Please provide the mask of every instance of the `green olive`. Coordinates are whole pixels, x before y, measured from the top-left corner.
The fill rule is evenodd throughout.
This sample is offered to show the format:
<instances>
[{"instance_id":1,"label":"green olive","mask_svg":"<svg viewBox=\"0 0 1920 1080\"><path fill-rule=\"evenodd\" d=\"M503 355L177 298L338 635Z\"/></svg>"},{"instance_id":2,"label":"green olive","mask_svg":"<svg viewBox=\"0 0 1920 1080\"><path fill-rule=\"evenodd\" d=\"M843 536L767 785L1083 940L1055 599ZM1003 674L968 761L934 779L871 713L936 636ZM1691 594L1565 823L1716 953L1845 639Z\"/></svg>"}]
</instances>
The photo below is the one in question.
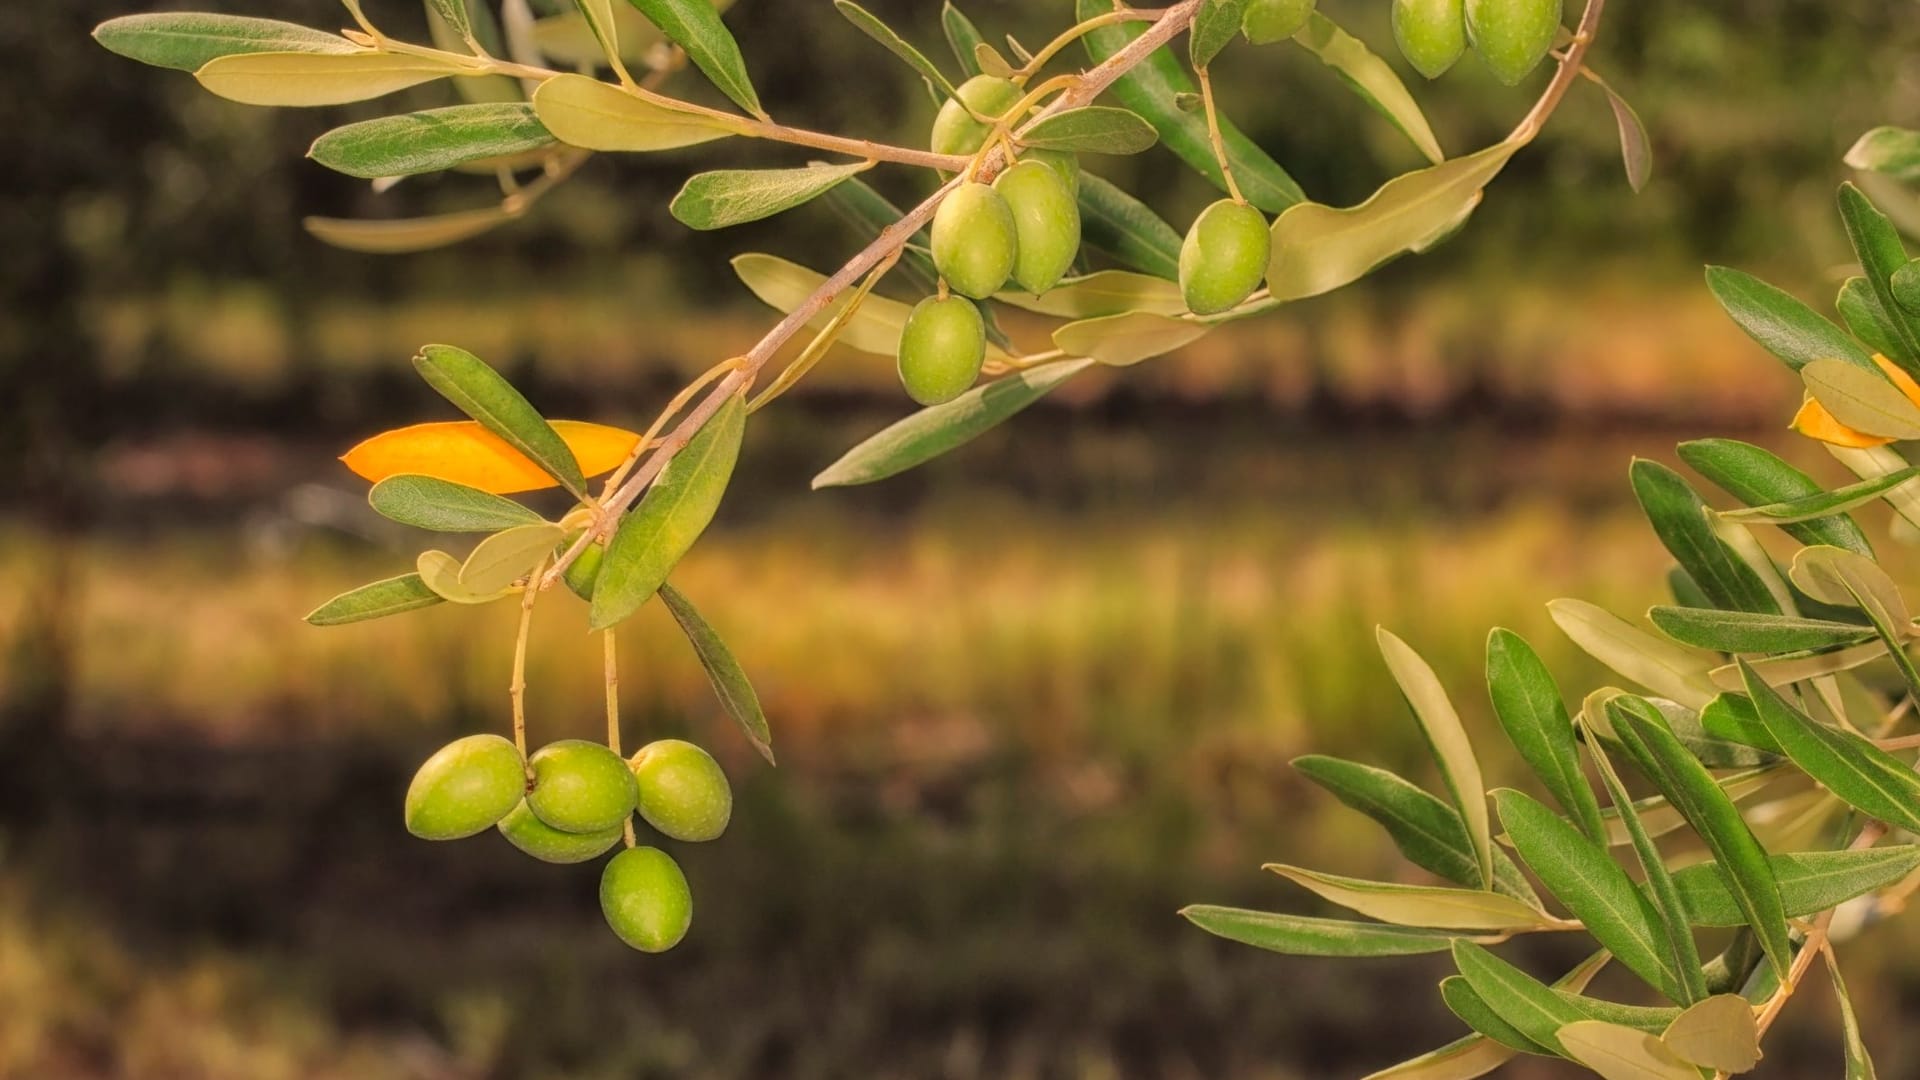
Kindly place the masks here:
<instances>
[{"instance_id":1,"label":"green olive","mask_svg":"<svg viewBox=\"0 0 1920 1080\"><path fill-rule=\"evenodd\" d=\"M625 761L605 746L584 740L560 740L542 747L529 758L534 784L524 797L533 814L550 827L571 833L597 833L624 822L632 813L638 800L632 774Z\"/></svg>"},{"instance_id":2,"label":"green olive","mask_svg":"<svg viewBox=\"0 0 1920 1080\"><path fill-rule=\"evenodd\" d=\"M1249 40L1256 44L1266 44L1292 37L1305 27L1316 7L1316 0L1248 0L1242 18L1242 29Z\"/></svg>"},{"instance_id":3,"label":"green olive","mask_svg":"<svg viewBox=\"0 0 1920 1080\"><path fill-rule=\"evenodd\" d=\"M540 821L523 799L497 826L499 832L519 850L545 862L563 864L577 863L593 859L608 850L623 838L624 822L597 832L577 833L556 829Z\"/></svg>"},{"instance_id":4,"label":"green olive","mask_svg":"<svg viewBox=\"0 0 1920 1080\"><path fill-rule=\"evenodd\" d=\"M1465 19L1467 34L1474 48L1498 80L1508 85L1516 85L1530 73L1548 53L1561 26L1563 0L1465 0Z\"/></svg>"},{"instance_id":5,"label":"green olive","mask_svg":"<svg viewBox=\"0 0 1920 1080\"><path fill-rule=\"evenodd\" d=\"M721 836L728 824L732 808L732 794L725 774L715 759L699 746L682 740L669 739L653 742L634 754L629 762L639 787L639 813L655 830L672 839L689 842L709 841Z\"/></svg>"},{"instance_id":6,"label":"green olive","mask_svg":"<svg viewBox=\"0 0 1920 1080\"><path fill-rule=\"evenodd\" d=\"M571 591L584 600L591 601L605 551L604 544L596 542L583 550L578 558L568 566L562 576ZM570 550L582 533L575 532L562 541L556 551L556 558Z\"/></svg>"},{"instance_id":7,"label":"green olive","mask_svg":"<svg viewBox=\"0 0 1920 1080\"><path fill-rule=\"evenodd\" d=\"M1242 302L1257 288L1266 275L1271 241L1267 223L1257 208L1225 198L1207 207L1196 220L1184 240L1179 261L1179 278L1184 297L1191 312L1206 315L1228 310Z\"/></svg>"},{"instance_id":8,"label":"green olive","mask_svg":"<svg viewBox=\"0 0 1920 1080\"><path fill-rule=\"evenodd\" d=\"M692 900L686 878L677 863L663 851L652 847L634 847L618 853L604 868L599 893L604 917L615 934L628 945L643 952L657 953L669 950L682 940L690 927Z\"/></svg>"},{"instance_id":9,"label":"green olive","mask_svg":"<svg viewBox=\"0 0 1920 1080\"><path fill-rule=\"evenodd\" d=\"M939 206L931 226L931 247L936 268L952 290L976 299L989 298L1004 286L1013 270L1017 252L1017 234L1013 214L1005 199L987 184L969 181L950 194Z\"/></svg>"},{"instance_id":10,"label":"green olive","mask_svg":"<svg viewBox=\"0 0 1920 1080\"><path fill-rule=\"evenodd\" d=\"M1080 167L1076 153L1062 150L1033 149L1021 151L1020 157L1022 161L1038 161L1046 164L1060 174L1077 199L1080 187Z\"/></svg>"},{"instance_id":11,"label":"green olive","mask_svg":"<svg viewBox=\"0 0 1920 1080\"><path fill-rule=\"evenodd\" d=\"M952 400L973 385L979 375L985 356L984 320L974 303L961 297L927 297L913 308L903 328L898 356L898 372L903 385L910 397L919 404L931 406Z\"/></svg>"},{"instance_id":12,"label":"green olive","mask_svg":"<svg viewBox=\"0 0 1920 1080\"><path fill-rule=\"evenodd\" d=\"M1890 287L1896 303L1908 313L1920 314L1920 259L1914 259L1895 270L1890 279Z\"/></svg>"},{"instance_id":13,"label":"green olive","mask_svg":"<svg viewBox=\"0 0 1920 1080\"><path fill-rule=\"evenodd\" d=\"M1051 289L1069 269L1080 247L1081 219L1074 191L1055 168L1042 161L1019 161L996 178L993 187L1007 203L1015 224L1016 252L1012 278L1025 291L1037 295Z\"/></svg>"},{"instance_id":14,"label":"green olive","mask_svg":"<svg viewBox=\"0 0 1920 1080\"><path fill-rule=\"evenodd\" d=\"M978 75L957 87L958 100L948 99L939 110L932 128L930 147L934 153L954 155L973 155L983 146L990 127L970 115L967 106L980 116L998 118L1019 101L1023 91L1010 81L996 76Z\"/></svg>"},{"instance_id":15,"label":"green olive","mask_svg":"<svg viewBox=\"0 0 1920 1080\"><path fill-rule=\"evenodd\" d=\"M405 796L404 817L408 832L429 840L450 840L474 835L500 822L519 802L527 786L526 767L513 743L497 735L481 734L460 738L436 751L416 772Z\"/></svg>"},{"instance_id":16,"label":"green olive","mask_svg":"<svg viewBox=\"0 0 1920 1080\"><path fill-rule=\"evenodd\" d=\"M1393 0L1390 12L1394 37L1402 54L1416 70L1429 79L1437 78L1451 68L1466 51L1467 35L1463 0Z\"/></svg>"}]
</instances>

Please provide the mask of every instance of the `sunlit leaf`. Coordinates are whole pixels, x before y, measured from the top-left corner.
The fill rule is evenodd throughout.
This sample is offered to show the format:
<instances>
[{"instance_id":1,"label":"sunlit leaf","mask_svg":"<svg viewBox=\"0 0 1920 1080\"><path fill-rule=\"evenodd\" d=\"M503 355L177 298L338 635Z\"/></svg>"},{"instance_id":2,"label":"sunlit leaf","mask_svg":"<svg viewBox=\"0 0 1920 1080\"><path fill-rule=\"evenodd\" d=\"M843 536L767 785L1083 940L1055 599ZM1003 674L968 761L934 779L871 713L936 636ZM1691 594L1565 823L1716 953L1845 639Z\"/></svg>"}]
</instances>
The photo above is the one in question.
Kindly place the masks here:
<instances>
[{"instance_id":1,"label":"sunlit leaf","mask_svg":"<svg viewBox=\"0 0 1920 1080\"><path fill-rule=\"evenodd\" d=\"M378 512L392 520L428 530L450 532L490 532L519 525L536 524L542 520L538 514L521 504L475 488L425 475L403 474L389 477L375 484L369 493L369 503Z\"/></svg>"},{"instance_id":2,"label":"sunlit leaf","mask_svg":"<svg viewBox=\"0 0 1920 1080\"><path fill-rule=\"evenodd\" d=\"M1463 1038L1431 1052L1369 1075L1365 1080L1474 1080L1511 1060L1515 1052L1476 1034ZM1611 958L1603 951L1583 962L1553 984L1555 988L1578 992L1584 989Z\"/></svg>"},{"instance_id":3,"label":"sunlit leaf","mask_svg":"<svg viewBox=\"0 0 1920 1080\"><path fill-rule=\"evenodd\" d=\"M1295 956L1373 957L1401 956L1447 951L1455 934L1441 931L1262 912L1208 905L1191 905L1179 913L1200 928L1221 937L1244 944Z\"/></svg>"},{"instance_id":4,"label":"sunlit leaf","mask_svg":"<svg viewBox=\"0 0 1920 1080\"><path fill-rule=\"evenodd\" d=\"M1556 624L1584 651L1619 674L1667 698L1696 710L1706 705L1717 693L1709 676L1713 661L1709 656L1650 634L1585 601L1561 599L1548 603L1549 612Z\"/></svg>"},{"instance_id":5,"label":"sunlit leaf","mask_svg":"<svg viewBox=\"0 0 1920 1080\"><path fill-rule=\"evenodd\" d=\"M1759 1036L1753 1006L1738 994L1724 994L1708 998L1685 1010L1661 1036L1661 1040L1675 1056L1688 1063L1729 1073L1749 1071L1760 1059Z\"/></svg>"},{"instance_id":6,"label":"sunlit leaf","mask_svg":"<svg viewBox=\"0 0 1920 1080\"><path fill-rule=\"evenodd\" d=\"M1445 155L1419 105L1392 68L1362 42L1316 10L1294 38L1340 76L1343 82L1368 104L1397 127L1431 163L1440 164Z\"/></svg>"},{"instance_id":7,"label":"sunlit leaf","mask_svg":"<svg viewBox=\"0 0 1920 1080\"><path fill-rule=\"evenodd\" d=\"M690 146L741 133L741 123L724 116L694 112L666 104L667 100L634 88L624 88L582 75L559 75L542 82L531 98L538 117L556 139L573 146L596 151L642 152L666 150Z\"/></svg>"},{"instance_id":8,"label":"sunlit leaf","mask_svg":"<svg viewBox=\"0 0 1920 1080\"><path fill-rule=\"evenodd\" d=\"M480 542L461 565L457 579L461 587L480 594L504 590L531 571L548 556L565 534L560 525L543 522L509 528L493 534Z\"/></svg>"},{"instance_id":9,"label":"sunlit leaf","mask_svg":"<svg viewBox=\"0 0 1920 1080\"><path fill-rule=\"evenodd\" d=\"M1672 1054L1657 1037L1635 1029L1602 1021L1584 1020L1566 1026L1559 1031L1558 1040L1568 1056L1598 1073L1605 1080L1700 1080L1698 1072Z\"/></svg>"},{"instance_id":10,"label":"sunlit leaf","mask_svg":"<svg viewBox=\"0 0 1920 1080\"><path fill-rule=\"evenodd\" d=\"M154 66L193 72L215 59L236 54L305 52L333 54L352 54L364 51L345 38L284 21L204 12L159 12L123 16L107 20L94 29L93 36L102 46L121 56Z\"/></svg>"},{"instance_id":11,"label":"sunlit leaf","mask_svg":"<svg viewBox=\"0 0 1920 1080\"><path fill-rule=\"evenodd\" d=\"M428 588L418 573L411 573L361 586L334 597L308 614L304 621L316 626L332 626L374 619L436 605L444 600Z\"/></svg>"},{"instance_id":12,"label":"sunlit leaf","mask_svg":"<svg viewBox=\"0 0 1920 1080\"><path fill-rule=\"evenodd\" d=\"M450 345L426 345L414 359L415 369L430 386L577 496L585 495L585 480L580 466L562 437L507 380L473 354Z\"/></svg>"},{"instance_id":13,"label":"sunlit leaf","mask_svg":"<svg viewBox=\"0 0 1920 1080\"><path fill-rule=\"evenodd\" d=\"M336 247L371 254L403 254L445 247L485 233L517 217L517 213L501 205L477 210L459 211L419 218L366 220L341 219L310 216L302 219L302 226L319 240Z\"/></svg>"},{"instance_id":14,"label":"sunlit leaf","mask_svg":"<svg viewBox=\"0 0 1920 1080\"><path fill-rule=\"evenodd\" d=\"M412 425L368 438L341 457L343 462L356 474L375 483L404 474L418 474L498 495L555 487L555 480L526 456L476 422L460 421ZM579 421L559 420L550 423L577 460L585 477L611 471L627 458L640 438L636 433L613 427Z\"/></svg>"},{"instance_id":15,"label":"sunlit leaf","mask_svg":"<svg viewBox=\"0 0 1920 1080\"><path fill-rule=\"evenodd\" d=\"M1176 350L1204 336L1212 328L1204 322L1136 311L1070 322L1053 332L1053 344L1070 356L1089 357L1109 366L1126 366Z\"/></svg>"},{"instance_id":16,"label":"sunlit leaf","mask_svg":"<svg viewBox=\"0 0 1920 1080\"><path fill-rule=\"evenodd\" d=\"M309 149L309 156L321 164L345 174L366 178L413 175L443 170L472 161L521 154L550 145L555 141L525 103L462 105L364 121L338 128L321 136Z\"/></svg>"},{"instance_id":17,"label":"sunlit leaf","mask_svg":"<svg viewBox=\"0 0 1920 1080\"><path fill-rule=\"evenodd\" d=\"M507 595L510 589L504 588L482 592L468 587L460 581L461 560L443 551L429 550L419 556L416 563L417 575L428 589L444 600L465 605L475 605L488 603Z\"/></svg>"},{"instance_id":18,"label":"sunlit leaf","mask_svg":"<svg viewBox=\"0 0 1920 1080\"><path fill-rule=\"evenodd\" d=\"M258 52L233 54L212 59L194 73L204 88L220 97L247 104L270 106L318 106L348 103L380 97L416 85L451 76L485 74L482 70L455 60L380 52Z\"/></svg>"},{"instance_id":19,"label":"sunlit leaf","mask_svg":"<svg viewBox=\"0 0 1920 1080\"><path fill-rule=\"evenodd\" d=\"M1726 520L1751 521L1779 525L1794 524L1836 516L1867 505L1884 497L1890 491L1920 476L1920 468L1909 468L1839 488L1781 502L1770 503L1740 510L1723 512L1720 516ZM1916 485L1915 491L1920 494L1920 485Z\"/></svg>"},{"instance_id":20,"label":"sunlit leaf","mask_svg":"<svg viewBox=\"0 0 1920 1080\"><path fill-rule=\"evenodd\" d=\"M1094 363L1080 358L1043 364L976 386L951 401L923 409L899 421L857 445L812 480L813 489L870 483L905 471L964 444L1007 419Z\"/></svg>"},{"instance_id":21,"label":"sunlit leaf","mask_svg":"<svg viewBox=\"0 0 1920 1080\"><path fill-rule=\"evenodd\" d=\"M1920 179L1920 132L1894 127L1882 126L1870 130L1861 136L1845 155L1844 162L1852 168L1882 173L1910 183Z\"/></svg>"},{"instance_id":22,"label":"sunlit leaf","mask_svg":"<svg viewBox=\"0 0 1920 1080\"><path fill-rule=\"evenodd\" d=\"M1491 829L1481 771L1464 726L1432 668L1402 640L1383 628L1376 628L1376 640L1391 674L1414 713L1466 826L1483 882L1493 879Z\"/></svg>"},{"instance_id":23,"label":"sunlit leaf","mask_svg":"<svg viewBox=\"0 0 1920 1080\"><path fill-rule=\"evenodd\" d=\"M1104 270L1083 276L1065 279L1046 292L1037 296L1014 290L997 295L995 299L1026 310L1061 318L1086 319L1136 312L1173 317L1186 312L1186 303L1177 284L1160 277L1121 270Z\"/></svg>"},{"instance_id":24,"label":"sunlit leaf","mask_svg":"<svg viewBox=\"0 0 1920 1080\"><path fill-rule=\"evenodd\" d=\"M718 634L685 596L668 584L662 583L658 593L690 642L724 711L740 726L751 744L770 764L774 764L770 728L757 695L743 668Z\"/></svg>"},{"instance_id":25,"label":"sunlit leaf","mask_svg":"<svg viewBox=\"0 0 1920 1080\"><path fill-rule=\"evenodd\" d=\"M623 621L654 595L713 518L729 483L744 435L746 412L744 400L737 396L728 400L661 472L638 505L625 515L608 547L594 591L590 615L590 626L598 631Z\"/></svg>"},{"instance_id":26,"label":"sunlit leaf","mask_svg":"<svg viewBox=\"0 0 1920 1080\"><path fill-rule=\"evenodd\" d=\"M927 57L876 16L851 0L834 0L835 8L850 22L928 80L946 98L956 97L957 91L951 82Z\"/></svg>"},{"instance_id":27,"label":"sunlit leaf","mask_svg":"<svg viewBox=\"0 0 1920 1080\"><path fill-rule=\"evenodd\" d=\"M1159 140L1155 129L1138 115L1126 109L1103 106L1089 106L1063 111L1038 121L1020 135L1020 142L1028 148L1119 155L1139 153L1153 146Z\"/></svg>"},{"instance_id":28,"label":"sunlit leaf","mask_svg":"<svg viewBox=\"0 0 1920 1080\"><path fill-rule=\"evenodd\" d=\"M614 15L614 0L573 0L575 6L604 57L613 58L622 56L619 36L619 27Z\"/></svg>"},{"instance_id":29,"label":"sunlit leaf","mask_svg":"<svg viewBox=\"0 0 1920 1080\"><path fill-rule=\"evenodd\" d=\"M868 161L836 165L815 164L793 169L718 170L699 174L689 179L669 205L673 216L690 227L707 231L763 219L804 204L822 195L849 178L870 167Z\"/></svg>"},{"instance_id":30,"label":"sunlit leaf","mask_svg":"<svg viewBox=\"0 0 1920 1080\"><path fill-rule=\"evenodd\" d=\"M1543 913L1516 899L1485 890L1368 881L1280 864L1269 864L1262 868L1287 878L1331 902L1380 921L1409 926L1482 931L1528 930L1552 925Z\"/></svg>"},{"instance_id":31,"label":"sunlit leaf","mask_svg":"<svg viewBox=\"0 0 1920 1080\"><path fill-rule=\"evenodd\" d=\"M632 4L686 52L695 65L728 97L752 115L765 119L766 115L749 78L740 49L711 0L629 0Z\"/></svg>"},{"instance_id":32,"label":"sunlit leaf","mask_svg":"<svg viewBox=\"0 0 1920 1080\"><path fill-rule=\"evenodd\" d=\"M1907 399L1889 380L1876 373L1838 359L1819 359L1811 362L1801 369L1801 375L1810 394L1840 423L1866 434L1895 439L1920 438L1920 406Z\"/></svg>"},{"instance_id":33,"label":"sunlit leaf","mask_svg":"<svg viewBox=\"0 0 1920 1080\"><path fill-rule=\"evenodd\" d=\"M1825 493L1821 485L1771 452L1751 444L1729 439L1703 439L1680 443L1676 449L1682 461L1749 507L1776 507L1824 497ZM1777 521L1788 534L1808 544L1830 544L1870 555L1873 551L1863 532L1851 518L1838 515L1797 521ZM1746 511L1735 511L1728 515L1737 518Z\"/></svg>"},{"instance_id":34,"label":"sunlit leaf","mask_svg":"<svg viewBox=\"0 0 1920 1080\"><path fill-rule=\"evenodd\" d=\"M1759 344L1797 371L1817 359L1838 358L1863 368L1872 368L1871 354L1856 341L1798 299L1746 272L1712 265L1706 271L1707 285L1731 319Z\"/></svg>"},{"instance_id":35,"label":"sunlit leaf","mask_svg":"<svg viewBox=\"0 0 1920 1080\"><path fill-rule=\"evenodd\" d=\"M1906 845L1859 850L1818 851L1774 855L1769 858L1787 916L1802 917L1826 911L1854 898L1894 884L1920 867L1920 846ZM1694 925L1723 927L1741 925L1746 919L1713 862L1691 865L1675 872L1672 879L1690 920Z\"/></svg>"}]
</instances>

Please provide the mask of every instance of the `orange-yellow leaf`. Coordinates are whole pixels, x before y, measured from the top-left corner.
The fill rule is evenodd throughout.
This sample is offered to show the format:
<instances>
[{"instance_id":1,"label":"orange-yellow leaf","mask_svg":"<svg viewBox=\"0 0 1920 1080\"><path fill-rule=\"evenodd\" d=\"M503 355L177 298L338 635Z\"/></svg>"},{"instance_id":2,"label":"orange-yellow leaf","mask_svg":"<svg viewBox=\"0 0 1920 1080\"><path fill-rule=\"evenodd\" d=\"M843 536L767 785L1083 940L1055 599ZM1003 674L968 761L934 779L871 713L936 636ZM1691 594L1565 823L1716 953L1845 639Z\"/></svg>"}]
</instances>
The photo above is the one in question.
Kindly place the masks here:
<instances>
[{"instance_id":1,"label":"orange-yellow leaf","mask_svg":"<svg viewBox=\"0 0 1920 1080\"><path fill-rule=\"evenodd\" d=\"M475 421L455 421L417 424L376 435L353 447L340 459L355 473L373 483L398 474L422 474L500 495L557 487L556 481L526 457ZM550 422L573 453L586 477L608 472L623 462L639 441L638 433L590 422L559 420Z\"/></svg>"},{"instance_id":2,"label":"orange-yellow leaf","mask_svg":"<svg viewBox=\"0 0 1920 1080\"><path fill-rule=\"evenodd\" d=\"M1892 443L1894 439L1866 434L1841 423L1822 405L1809 395L1789 425L1790 429L1814 439L1834 445L1855 448L1872 448ZM1920 407L1920 385L1904 370L1880 354L1875 354L1873 360L1908 400Z\"/></svg>"},{"instance_id":3,"label":"orange-yellow leaf","mask_svg":"<svg viewBox=\"0 0 1920 1080\"><path fill-rule=\"evenodd\" d=\"M1920 405L1920 385L1903 369L1896 365L1883 355L1875 353L1873 360L1913 404Z\"/></svg>"}]
</instances>

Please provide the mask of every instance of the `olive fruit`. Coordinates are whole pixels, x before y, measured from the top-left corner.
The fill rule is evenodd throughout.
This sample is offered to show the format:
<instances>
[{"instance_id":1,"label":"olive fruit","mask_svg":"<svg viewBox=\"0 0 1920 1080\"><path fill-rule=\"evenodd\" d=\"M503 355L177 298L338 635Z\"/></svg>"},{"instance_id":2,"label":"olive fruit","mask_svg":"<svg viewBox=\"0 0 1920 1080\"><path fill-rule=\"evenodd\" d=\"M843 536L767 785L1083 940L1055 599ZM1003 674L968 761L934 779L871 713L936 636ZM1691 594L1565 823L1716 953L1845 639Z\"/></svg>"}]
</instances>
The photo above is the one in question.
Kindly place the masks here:
<instances>
[{"instance_id":1,"label":"olive fruit","mask_svg":"<svg viewBox=\"0 0 1920 1080\"><path fill-rule=\"evenodd\" d=\"M931 406L952 400L973 385L981 370L985 353L984 321L976 305L961 297L927 297L911 310L902 332L898 356L899 375L904 388L916 403Z\"/></svg>"},{"instance_id":2,"label":"olive fruit","mask_svg":"<svg viewBox=\"0 0 1920 1080\"><path fill-rule=\"evenodd\" d=\"M625 849L608 862L603 871L599 891L602 912L613 932L628 945L643 952L656 953L670 949L684 937L690 925L692 900L686 878L674 859L657 848L643 846Z\"/></svg>"},{"instance_id":3,"label":"olive fruit","mask_svg":"<svg viewBox=\"0 0 1920 1080\"><path fill-rule=\"evenodd\" d=\"M1039 161L1054 169L1067 183L1070 189L1077 198L1080 187L1080 167L1077 155L1069 151L1045 149L1022 150L1020 157L1022 161Z\"/></svg>"},{"instance_id":4,"label":"olive fruit","mask_svg":"<svg viewBox=\"0 0 1920 1080\"><path fill-rule=\"evenodd\" d=\"M731 816L732 794L726 776L714 758L699 746L682 740L668 739L654 742L637 751L629 761L639 787L639 813L655 830L672 839L689 842L701 842L715 839L723 833Z\"/></svg>"},{"instance_id":5,"label":"olive fruit","mask_svg":"<svg viewBox=\"0 0 1920 1080\"><path fill-rule=\"evenodd\" d=\"M542 747L529 758L534 782L525 797L530 811L549 827L571 833L597 833L624 822L632 813L638 801L633 776L625 761L606 746L583 740L560 740Z\"/></svg>"},{"instance_id":6,"label":"olive fruit","mask_svg":"<svg viewBox=\"0 0 1920 1080\"><path fill-rule=\"evenodd\" d=\"M1464 53L1467 46L1467 35L1463 0L1392 0L1391 19L1395 40L1402 54L1416 70L1429 79L1437 78L1451 68Z\"/></svg>"},{"instance_id":7,"label":"olive fruit","mask_svg":"<svg viewBox=\"0 0 1920 1080\"><path fill-rule=\"evenodd\" d=\"M1204 209L1184 239L1179 260L1179 279L1185 301L1192 312L1205 315L1226 311L1242 302L1259 286L1267 271L1271 241L1267 223L1257 208L1225 198Z\"/></svg>"},{"instance_id":8,"label":"olive fruit","mask_svg":"<svg viewBox=\"0 0 1920 1080\"><path fill-rule=\"evenodd\" d=\"M982 147L989 132L989 126L971 115L968 108L984 117L998 118L1019 101L1023 91L1009 80L995 76L977 75L957 87L957 99L948 99L939 110L932 128L930 146L932 152L951 155L972 155Z\"/></svg>"},{"instance_id":9,"label":"olive fruit","mask_svg":"<svg viewBox=\"0 0 1920 1080\"><path fill-rule=\"evenodd\" d=\"M1316 0L1248 0L1242 18L1242 28L1248 39L1255 44L1266 44L1292 37L1305 27L1316 7Z\"/></svg>"},{"instance_id":10,"label":"olive fruit","mask_svg":"<svg viewBox=\"0 0 1920 1080\"><path fill-rule=\"evenodd\" d=\"M1508 85L1517 85L1547 55L1561 26L1562 0L1465 0L1465 20L1467 35L1474 48L1498 80Z\"/></svg>"},{"instance_id":11,"label":"olive fruit","mask_svg":"<svg viewBox=\"0 0 1920 1080\"><path fill-rule=\"evenodd\" d=\"M526 789L526 766L513 743L497 735L479 733L453 741L434 753L416 772L405 795L404 814L407 831L427 840L452 840L474 835L496 824L518 804Z\"/></svg>"},{"instance_id":12,"label":"olive fruit","mask_svg":"<svg viewBox=\"0 0 1920 1080\"><path fill-rule=\"evenodd\" d=\"M1074 191L1055 168L1044 162L1027 160L1016 163L1001 174L992 185L1010 208L1015 227L1016 249L1012 278L1023 289L1037 296L1052 288L1071 266L1080 247L1081 219Z\"/></svg>"},{"instance_id":13,"label":"olive fruit","mask_svg":"<svg viewBox=\"0 0 1920 1080\"><path fill-rule=\"evenodd\" d=\"M979 300L991 296L1003 287L1014 269L1017 251L1017 234L1013 214L1005 199L987 183L967 182L948 195L937 210L931 226L931 247L936 268L954 291Z\"/></svg>"},{"instance_id":14,"label":"olive fruit","mask_svg":"<svg viewBox=\"0 0 1920 1080\"><path fill-rule=\"evenodd\" d=\"M563 864L583 862L599 856L620 841L624 834L624 824L617 824L596 832L574 833L553 828L539 819L523 801L496 825L498 830L515 848L544 862Z\"/></svg>"}]
</instances>

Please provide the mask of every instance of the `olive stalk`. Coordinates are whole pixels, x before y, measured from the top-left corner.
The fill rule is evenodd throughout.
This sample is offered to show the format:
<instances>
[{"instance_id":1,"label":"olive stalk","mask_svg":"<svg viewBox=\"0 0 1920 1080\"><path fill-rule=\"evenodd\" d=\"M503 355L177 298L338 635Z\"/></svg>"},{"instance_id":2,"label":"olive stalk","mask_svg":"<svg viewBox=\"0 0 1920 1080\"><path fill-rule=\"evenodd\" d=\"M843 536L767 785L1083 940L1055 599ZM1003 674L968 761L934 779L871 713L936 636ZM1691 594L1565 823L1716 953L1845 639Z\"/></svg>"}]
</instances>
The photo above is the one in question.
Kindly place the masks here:
<instances>
[{"instance_id":1,"label":"olive stalk","mask_svg":"<svg viewBox=\"0 0 1920 1080\"><path fill-rule=\"evenodd\" d=\"M511 680L509 687L514 744L524 762L527 756L526 726L524 701L526 685L525 676L525 663L533 611L540 592L531 584L539 579L541 571L547 560L543 559L528 576L528 586L523 590L521 611L514 648Z\"/></svg>"},{"instance_id":2,"label":"olive stalk","mask_svg":"<svg viewBox=\"0 0 1920 1080\"><path fill-rule=\"evenodd\" d=\"M1194 70L1201 90L1203 107L1212 149L1231 197L1237 203L1245 204L1245 200L1235 178L1229 156L1226 152L1221 128L1219 123L1209 70L1205 65Z\"/></svg>"},{"instance_id":3,"label":"olive stalk","mask_svg":"<svg viewBox=\"0 0 1920 1080\"><path fill-rule=\"evenodd\" d=\"M622 757L619 706L619 683L616 627L610 627L602 632L604 680L606 703L607 743L610 750L617 756ZM636 847L637 839L630 815L623 824L623 840L627 848Z\"/></svg>"}]
</instances>

